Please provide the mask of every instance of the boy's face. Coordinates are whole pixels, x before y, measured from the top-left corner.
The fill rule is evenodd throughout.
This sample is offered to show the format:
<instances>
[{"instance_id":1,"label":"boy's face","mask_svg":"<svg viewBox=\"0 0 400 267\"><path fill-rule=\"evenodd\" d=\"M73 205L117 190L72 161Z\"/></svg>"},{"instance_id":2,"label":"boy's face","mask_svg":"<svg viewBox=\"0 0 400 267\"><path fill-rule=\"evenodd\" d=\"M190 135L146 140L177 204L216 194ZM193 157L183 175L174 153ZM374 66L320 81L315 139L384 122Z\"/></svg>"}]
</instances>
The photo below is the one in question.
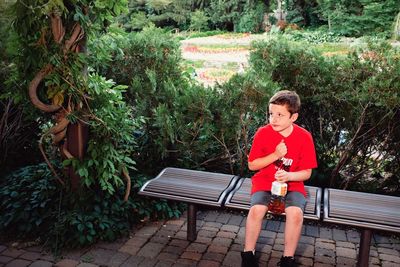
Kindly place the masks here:
<instances>
[{"instance_id":1,"label":"boy's face","mask_svg":"<svg viewBox=\"0 0 400 267\"><path fill-rule=\"evenodd\" d=\"M286 105L282 105L270 104L269 107L269 111L268 116L269 122L273 129L273 130L278 132L284 136L288 136L291 132L292 131L292 127L293 122L295 122L298 117L298 113L291 114L288 110Z\"/></svg>"}]
</instances>

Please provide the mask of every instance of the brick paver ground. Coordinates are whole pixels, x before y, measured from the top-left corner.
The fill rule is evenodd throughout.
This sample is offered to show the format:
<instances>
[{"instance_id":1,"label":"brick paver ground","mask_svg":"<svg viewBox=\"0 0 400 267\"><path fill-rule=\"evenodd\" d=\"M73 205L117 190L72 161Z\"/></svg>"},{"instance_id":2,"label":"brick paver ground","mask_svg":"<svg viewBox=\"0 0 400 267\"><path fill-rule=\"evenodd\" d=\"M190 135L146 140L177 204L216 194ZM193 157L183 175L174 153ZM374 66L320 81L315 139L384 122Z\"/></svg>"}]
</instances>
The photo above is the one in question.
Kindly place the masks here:
<instances>
[{"instance_id":1,"label":"brick paver ground","mask_svg":"<svg viewBox=\"0 0 400 267\"><path fill-rule=\"evenodd\" d=\"M24 267L22 266L41 267L53 266L62 267L90 267L107 266L130 267L134 266L147 267L165 267L196 266L200 267L235 266L240 266L240 252L243 248L245 228L245 218L243 214L223 211L208 210L198 212L198 237L193 243L186 240L186 215L178 219L146 223L138 229L133 230L129 238L120 239L112 243L100 243L90 248L64 252L62 257L56 258L52 255L42 251L41 247L16 248L6 244L0 244L0 267L6 266ZM338 227L331 225L318 225L306 222L303 228L302 235L296 254L296 259L300 266L314 267L355 266L360 235L356 229ZM264 220L262 230L257 245L257 250L261 266L275 266L282 254L284 221L279 219ZM371 245L370 266L394 267L400 266L400 235L392 236L382 233L373 235L373 241Z\"/></svg>"}]
</instances>

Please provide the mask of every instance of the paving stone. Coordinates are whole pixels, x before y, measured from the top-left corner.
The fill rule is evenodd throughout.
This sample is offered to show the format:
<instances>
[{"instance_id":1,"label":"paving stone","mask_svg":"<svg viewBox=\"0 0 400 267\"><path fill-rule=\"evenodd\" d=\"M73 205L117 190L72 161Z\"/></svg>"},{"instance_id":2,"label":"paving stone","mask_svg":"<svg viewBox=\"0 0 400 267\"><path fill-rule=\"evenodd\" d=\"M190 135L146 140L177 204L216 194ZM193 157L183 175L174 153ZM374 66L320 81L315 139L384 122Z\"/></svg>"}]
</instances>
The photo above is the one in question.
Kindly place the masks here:
<instances>
[{"instance_id":1,"label":"paving stone","mask_svg":"<svg viewBox=\"0 0 400 267\"><path fill-rule=\"evenodd\" d=\"M394 249L382 248L378 248L378 253L383 254L393 255L396 256L400 256L400 252Z\"/></svg>"},{"instance_id":2,"label":"paving stone","mask_svg":"<svg viewBox=\"0 0 400 267\"><path fill-rule=\"evenodd\" d=\"M132 246L139 247L139 248L143 246L149 239L147 236L146 238L140 237L136 237L136 236L134 237L129 239L122 245L128 245Z\"/></svg>"},{"instance_id":3,"label":"paving stone","mask_svg":"<svg viewBox=\"0 0 400 267\"><path fill-rule=\"evenodd\" d=\"M8 246L0 245L0 246L0 253L8 248L6 247Z\"/></svg>"},{"instance_id":4,"label":"paving stone","mask_svg":"<svg viewBox=\"0 0 400 267\"><path fill-rule=\"evenodd\" d=\"M30 265L28 266L30 267L52 267L53 265L53 263L48 261L39 260L34 262Z\"/></svg>"},{"instance_id":5,"label":"paving stone","mask_svg":"<svg viewBox=\"0 0 400 267\"><path fill-rule=\"evenodd\" d=\"M317 237L321 236L319 234L319 227L312 225L305 225L306 231L305 229L306 235L307 236Z\"/></svg>"},{"instance_id":6,"label":"paving stone","mask_svg":"<svg viewBox=\"0 0 400 267\"><path fill-rule=\"evenodd\" d=\"M176 238L186 240L187 234L186 230L184 231L180 231L175 234L174 238Z\"/></svg>"},{"instance_id":7,"label":"paving stone","mask_svg":"<svg viewBox=\"0 0 400 267\"><path fill-rule=\"evenodd\" d=\"M78 264L77 267L98 267L98 265L90 263L83 262L83 263Z\"/></svg>"},{"instance_id":8,"label":"paving stone","mask_svg":"<svg viewBox=\"0 0 400 267\"><path fill-rule=\"evenodd\" d=\"M239 244L232 244L230 248L230 250L235 251L243 251L243 245Z\"/></svg>"},{"instance_id":9,"label":"paving stone","mask_svg":"<svg viewBox=\"0 0 400 267\"><path fill-rule=\"evenodd\" d=\"M207 260L219 262L222 262L226 255L224 254L211 252L207 252L203 254L202 259L203 260Z\"/></svg>"},{"instance_id":10,"label":"paving stone","mask_svg":"<svg viewBox=\"0 0 400 267\"><path fill-rule=\"evenodd\" d=\"M219 245L211 244L208 248L208 252L218 253L225 254L227 253L228 249L229 248L225 247Z\"/></svg>"},{"instance_id":11,"label":"paving stone","mask_svg":"<svg viewBox=\"0 0 400 267\"><path fill-rule=\"evenodd\" d=\"M201 230L198 232L198 236L204 237L208 237L211 238L215 237L216 233L216 231L214 232L215 231Z\"/></svg>"},{"instance_id":12,"label":"paving stone","mask_svg":"<svg viewBox=\"0 0 400 267\"><path fill-rule=\"evenodd\" d=\"M360 233L358 231L354 230L348 230L346 231L347 239L350 242L356 243L359 243L360 239Z\"/></svg>"},{"instance_id":13,"label":"paving stone","mask_svg":"<svg viewBox=\"0 0 400 267\"><path fill-rule=\"evenodd\" d=\"M160 226L158 225L149 225L141 228L135 233L135 237L148 238L150 237L159 230Z\"/></svg>"},{"instance_id":14,"label":"paving stone","mask_svg":"<svg viewBox=\"0 0 400 267\"><path fill-rule=\"evenodd\" d=\"M239 232L240 228L238 225L222 225L220 229L222 231L228 232L235 233L235 234Z\"/></svg>"},{"instance_id":15,"label":"paving stone","mask_svg":"<svg viewBox=\"0 0 400 267\"><path fill-rule=\"evenodd\" d=\"M165 223L168 225L176 225L181 227L185 222L185 220L183 219L172 219L174 220L169 220Z\"/></svg>"},{"instance_id":16,"label":"paving stone","mask_svg":"<svg viewBox=\"0 0 400 267\"><path fill-rule=\"evenodd\" d=\"M182 259L188 259L194 261L199 261L201 259L202 255L203 254L199 253L186 251L179 257Z\"/></svg>"},{"instance_id":17,"label":"paving stone","mask_svg":"<svg viewBox=\"0 0 400 267\"><path fill-rule=\"evenodd\" d=\"M168 244L170 242L171 238L162 236L154 236L148 241L153 243Z\"/></svg>"},{"instance_id":18,"label":"paving stone","mask_svg":"<svg viewBox=\"0 0 400 267\"><path fill-rule=\"evenodd\" d=\"M65 252L63 256L63 258L68 259L76 260L76 261L80 262L81 258L81 255L85 254L88 250L89 249L84 250L74 249L75 250L70 250Z\"/></svg>"},{"instance_id":19,"label":"paving stone","mask_svg":"<svg viewBox=\"0 0 400 267\"><path fill-rule=\"evenodd\" d=\"M218 212L214 211L212 212L208 212L206 216L204 218L205 221L210 221L215 222L217 217L218 217Z\"/></svg>"},{"instance_id":20,"label":"paving stone","mask_svg":"<svg viewBox=\"0 0 400 267\"><path fill-rule=\"evenodd\" d=\"M69 259L63 259L61 260L55 264L55 267L76 267L79 263L80 262L75 260Z\"/></svg>"},{"instance_id":21,"label":"paving stone","mask_svg":"<svg viewBox=\"0 0 400 267\"><path fill-rule=\"evenodd\" d=\"M0 255L0 264L5 264L13 260L14 258L12 257Z\"/></svg>"},{"instance_id":22,"label":"paving stone","mask_svg":"<svg viewBox=\"0 0 400 267\"><path fill-rule=\"evenodd\" d=\"M197 236L196 240L195 241L195 242L200 243L206 244L207 245L211 244L212 240L212 237Z\"/></svg>"},{"instance_id":23,"label":"paving stone","mask_svg":"<svg viewBox=\"0 0 400 267\"><path fill-rule=\"evenodd\" d=\"M314 245L315 243L316 238L315 237L307 236L301 236L299 242L300 243L302 243Z\"/></svg>"},{"instance_id":24,"label":"paving stone","mask_svg":"<svg viewBox=\"0 0 400 267\"><path fill-rule=\"evenodd\" d=\"M169 253L173 254L180 255L184 252L185 248L172 246L168 245L163 248L162 252Z\"/></svg>"},{"instance_id":25,"label":"paving stone","mask_svg":"<svg viewBox=\"0 0 400 267\"><path fill-rule=\"evenodd\" d=\"M40 258L41 254L37 252L26 252L22 254L19 257L19 258L27 260L34 261Z\"/></svg>"},{"instance_id":26,"label":"paving stone","mask_svg":"<svg viewBox=\"0 0 400 267\"><path fill-rule=\"evenodd\" d=\"M296 255L303 256L301 257L306 257L310 258L314 256L314 246L309 244L301 243L299 243L296 251Z\"/></svg>"},{"instance_id":27,"label":"paving stone","mask_svg":"<svg viewBox=\"0 0 400 267\"><path fill-rule=\"evenodd\" d=\"M216 218L216 222L222 223L223 224L227 224L231 217L231 214L229 213L220 213L218 217Z\"/></svg>"},{"instance_id":28,"label":"paving stone","mask_svg":"<svg viewBox=\"0 0 400 267\"><path fill-rule=\"evenodd\" d=\"M379 254L379 258L383 261L387 261L394 262L398 264L400 264L400 258L397 256L385 254Z\"/></svg>"},{"instance_id":29,"label":"paving stone","mask_svg":"<svg viewBox=\"0 0 400 267\"><path fill-rule=\"evenodd\" d=\"M4 256L13 257L11 258L16 258L20 256L21 255L27 251L18 249L11 248L7 248L6 250L2 251L2 255Z\"/></svg>"},{"instance_id":30,"label":"paving stone","mask_svg":"<svg viewBox=\"0 0 400 267\"><path fill-rule=\"evenodd\" d=\"M332 240L333 236L333 234L332 229L328 228L320 227L319 231L320 237L320 238L329 239L327 240Z\"/></svg>"},{"instance_id":31,"label":"paving stone","mask_svg":"<svg viewBox=\"0 0 400 267\"><path fill-rule=\"evenodd\" d=\"M157 257L158 260L161 261L170 261L174 262L179 258L180 254L169 253L165 252L161 252Z\"/></svg>"},{"instance_id":32,"label":"paving stone","mask_svg":"<svg viewBox=\"0 0 400 267\"><path fill-rule=\"evenodd\" d=\"M277 233L275 232L270 231L266 230L261 230L260 233L259 237L263 237L267 238L274 239L277 237Z\"/></svg>"},{"instance_id":33,"label":"paving stone","mask_svg":"<svg viewBox=\"0 0 400 267\"><path fill-rule=\"evenodd\" d=\"M278 221L268 221L268 222L265 228L263 229L276 232L279 230L280 222Z\"/></svg>"},{"instance_id":34,"label":"paving stone","mask_svg":"<svg viewBox=\"0 0 400 267\"><path fill-rule=\"evenodd\" d=\"M257 243L256 246L256 251L259 252L267 254L270 254L272 250L273 250L271 245L263 244L261 244Z\"/></svg>"},{"instance_id":35,"label":"paving stone","mask_svg":"<svg viewBox=\"0 0 400 267\"><path fill-rule=\"evenodd\" d=\"M347 241L346 232L344 230L340 229L335 229L331 230L333 231L333 239L336 241Z\"/></svg>"},{"instance_id":36,"label":"paving stone","mask_svg":"<svg viewBox=\"0 0 400 267\"><path fill-rule=\"evenodd\" d=\"M98 242L100 243L96 244L96 248L100 248L105 249L118 251L124 244L130 240L130 239L119 240L115 242Z\"/></svg>"},{"instance_id":37,"label":"paving stone","mask_svg":"<svg viewBox=\"0 0 400 267\"><path fill-rule=\"evenodd\" d=\"M336 264L336 260L334 256L333 257L329 256L321 255L315 255L314 258L314 262L326 264L330 265L334 265Z\"/></svg>"},{"instance_id":38,"label":"paving stone","mask_svg":"<svg viewBox=\"0 0 400 267\"><path fill-rule=\"evenodd\" d=\"M217 237L224 238L228 238L232 240L233 239L236 237L236 233L232 232L220 231L217 233Z\"/></svg>"},{"instance_id":39,"label":"paving stone","mask_svg":"<svg viewBox=\"0 0 400 267\"><path fill-rule=\"evenodd\" d=\"M156 258L156 257L161 251L164 246L165 245L161 244L149 242L142 247L137 254L138 256L142 256L148 258Z\"/></svg>"},{"instance_id":40,"label":"paving stone","mask_svg":"<svg viewBox=\"0 0 400 267\"><path fill-rule=\"evenodd\" d=\"M278 242L274 242L274 240L273 239L265 238L259 238L257 241L256 246L258 247L267 246L271 247L275 244L279 245L283 245L284 244L283 241L281 242L280 243L278 239Z\"/></svg>"},{"instance_id":41,"label":"paving stone","mask_svg":"<svg viewBox=\"0 0 400 267\"><path fill-rule=\"evenodd\" d=\"M154 266L157 267L171 267L174 263L170 261L158 261L156 265Z\"/></svg>"},{"instance_id":42,"label":"paving stone","mask_svg":"<svg viewBox=\"0 0 400 267\"><path fill-rule=\"evenodd\" d=\"M240 215L232 215L229 220L227 224L230 225L234 226L238 226L239 227L242 222L243 221L245 217Z\"/></svg>"},{"instance_id":43,"label":"paving stone","mask_svg":"<svg viewBox=\"0 0 400 267\"><path fill-rule=\"evenodd\" d=\"M308 257L296 257L296 262L302 266L313 266L313 259Z\"/></svg>"},{"instance_id":44,"label":"paving stone","mask_svg":"<svg viewBox=\"0 0 400 267\"><path fill-rule=\"evenodd\" d=\"M220 262L213 261L209 260L201 260L198 264L197 266L200 267L220 267Z\"/></svg>"},{"instance_id":45,"label":"paving stone","mask_svg":"<svg viewBox=\"0 0 400 267\"><path fill-rule=\"evenodd\" d=\"M24 267L29 266L32 262L27 260L19 259L15 259L11 261L6 264L5 267Z\"/></svg>"},{"instance_id":46,"label":"paving stone","mask_svg":"<svg viewBox=\"0 0 400 267\"><path fill-rule=\"evenodd\" d=\"M398 263L383 261L382 260L381 266L384 267L398 267L399 265Z\"/></svg>"},{"instance_id":47,"label":"paving stone","mask_svg":"<svg viewBox=\"0 0 400 267\"><path fill-rule=\"evenodd\" d=\"M335 250L325 248L315 247L315 256L320 256L335 257L336 255L335 251L337 250L333 249Z\"/></svg>"},{"instance_id":48,"label":"paving stone","mask_svg":"<svg viewBox=\"0 0 400 267\"><path fill-rule=\"evenodd\" d=\"M140 263L142 263L145 259L144 257L138 256L131 256L120 266L123 267L137 267L141 266Z\"/></svg>"},{"instance_id":49,"label":"paving stone","mask_svg":"<svg viewBox=\"0 0 400 267\"><path fill-rule=\"evenodd\" d=\"M116 252L111 258L108 263L107 266L114 267L115 265L115 267L119 266L125 262L131 255L127 253L120 252Z\"/></svg>"},{"instance_id":50,"label":"paving stone","mask_svg":"<svg viewBox=\"0 0 400 267\"><path fill-rule=\"evenodd\" d=\"M317 262L312 266L317 267L333 267L337 265L333 264L330 264Z\"/></svg>"},{"instance_id":51,"label":"paving stone","mask_svg":"<svg viewBox=\"0 0 400 267\"><path fill-rule=\"evenodd\" d=\"M355 249L355 244L350 242L342 242L338 241L337 243L336 241L336 245L337 247L341 247Z\"/></svg>"},{"instance_id":52,"label":"paving stone","mask_svg":"<svg viewBox=\"0 0 400 267\"><path fill-rule=\"evenodd\" d=\"M141 248L137 246L126 244L120 248L119 251L119 252L131 254L129 255L136 255Z\"/></svg>"},{"instance_id":53,"label":"paving stone","mask_svg":"<svg viewBox=\"0 0 400 267\"><path fill-rule=\"evenodd\" d=\"M191 243L186 249L186 251L191 252L202 253L206 251L208 246L204 244L198 243Z\"/></svg>"},{"instance_id":54,"label":"paving stone","mask_svg":"<svg viewBox=\"0 0 400 267\"><path fill-rule=\"evenodd\" d=\"M169 244L169 245L178 247L185 248L190 244L190 242L186 240L172 239L170 243Z\"/></svg>"},{"instance_id":55,"label":"paving stone","mask_svg":"<svg viewBox=\"0 0 400 267\"><path fill-rule=\"evenodd\" d=\"M239 266L239 265L241 261L241 254L238 252L233 251L229 251L226 256L223 262L223 266Z\"/></svg>"},{"instance_id":56,"label":"paving stone","mask_svg":"<svg viewBox=\"0 0 400 267\"><path fill-rule=\"evenodd\" d=\"M229 247L233 242L233 240L229 238L216 237L212 240L212 244L215 245L219 245Z\"/></svg>"},{"instance_id":57,"label":"paving stone","mask_svg":"<svg viewBox=\"0 0 400 267\"><path fill-rule=\"evenodd\" d=\"M316 248L321 248L331 250L335 250L335 244L330 242L329 243L327 242L321 241L318 239L317 238L315 245Z\"/></svg>"},{"instance_id":58,"label":"paving stone","mask_svg":"<svg viewBox=\"0 0 400 267\"><path fill-rule=\"evenodd\" d=\"M112 258L117 252L116 251L99 248L95 249L93 249L89 251L81 257L82 259L86 258L91 259L90 262L98 265L102 265L107 266ZM128 254L130 253L125 253Z\"/></svg>"},{"instance_id":59,"label":"paving stone","mask_svg":"<svg viewBox=\"0 0 400 267\"><path fill-rule=\"evenodd\" d=\"M357 260L348 258L342 257L337 257L337 266L351 266L355 267L356 265L356 261Z\"/></svg>"},{"instance_id":60,"label":"paving stone","mask_svg":"<svg viewBox=\"0 0 400 267\"><path fill-rule=\"evenodd\" d=\"M197 261L195 261L187 259L178 259L176 263L177 264L172 265L175 267L176 266L190 266L195 267L197 265Z\"/></svg>"},{"instance_id":61,"label":"paving stone","mask_svg":"<svg viewBox=\"0 0 400 267\"><path fill-rule=\"evenodd\" d=\"M356 251L353 249L338 247L336 249L336 254L338 258L341 257L349 258L354 259L356 259L357 255L356 256Z\"/></svg>"}]
</instances>

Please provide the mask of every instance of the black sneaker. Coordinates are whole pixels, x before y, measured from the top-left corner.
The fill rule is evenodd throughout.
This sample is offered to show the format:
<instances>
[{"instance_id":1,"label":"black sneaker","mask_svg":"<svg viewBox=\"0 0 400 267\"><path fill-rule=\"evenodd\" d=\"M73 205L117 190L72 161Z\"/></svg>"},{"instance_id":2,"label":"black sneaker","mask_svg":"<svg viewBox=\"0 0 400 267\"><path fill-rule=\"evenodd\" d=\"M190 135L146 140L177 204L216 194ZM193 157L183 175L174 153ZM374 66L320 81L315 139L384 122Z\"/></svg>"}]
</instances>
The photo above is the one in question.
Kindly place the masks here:
<instances>
[{"instance_id":1,"label":"black sneaker","mask_svg":"<svg viewBox=\"0 0 400 267\"><path fill-rule=\"evenodd\" d=\"M280 261L278 262L277 266L284 267L295 267L297 266L295 262L294 257L286 256L282 256Z\"/></svg>"},{"instance_id":2,"label":"black sneaker","mask_svg":"<svg viewBox=\"0 0 400 267\"><path fill-rule=\"evenodd\" d=\"M258 262L256 257L253 253L252 251L247 251L245 252L241 252L242 262L241 266L244 267L259 267Z\"/></svg>"}]
</instances>

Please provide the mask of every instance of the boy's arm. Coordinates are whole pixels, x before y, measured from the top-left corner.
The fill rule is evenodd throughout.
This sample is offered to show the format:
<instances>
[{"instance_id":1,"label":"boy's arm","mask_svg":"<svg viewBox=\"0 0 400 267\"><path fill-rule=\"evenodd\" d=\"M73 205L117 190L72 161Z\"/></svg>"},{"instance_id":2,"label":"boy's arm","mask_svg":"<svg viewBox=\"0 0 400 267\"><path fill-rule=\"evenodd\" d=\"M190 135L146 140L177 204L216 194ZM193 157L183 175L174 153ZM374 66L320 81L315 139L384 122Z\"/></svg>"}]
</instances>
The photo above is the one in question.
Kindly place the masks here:
<instances>
[{"instance_id":1,"label":"boy's arm","mask_svg":"<svg viewBox=\"0 0 400 267\"><path fill-rule=\"evenodd\" d=\"M286 145L283 140L282 140L277 146L274 152L264 157L258 158L250 162L248 162L248 166L249 170L254 171L256 171L261 169L267 166L286 155L287 151L287 149Z\"/></svg>"},{"instance_id":2,"label":"boy's arm","mask_svg":"<svg viewBox=\"0 0 400 267\"><path fill-rule=\"evenodd\" d=\"M284 182L299 181L303 181L307 180L311 177L312 169L306 169L304 170L303 170L295 172L287 172L283 170L278 170L275 175L275 179L279 182Z\"/></svg>"}]
</instances>

